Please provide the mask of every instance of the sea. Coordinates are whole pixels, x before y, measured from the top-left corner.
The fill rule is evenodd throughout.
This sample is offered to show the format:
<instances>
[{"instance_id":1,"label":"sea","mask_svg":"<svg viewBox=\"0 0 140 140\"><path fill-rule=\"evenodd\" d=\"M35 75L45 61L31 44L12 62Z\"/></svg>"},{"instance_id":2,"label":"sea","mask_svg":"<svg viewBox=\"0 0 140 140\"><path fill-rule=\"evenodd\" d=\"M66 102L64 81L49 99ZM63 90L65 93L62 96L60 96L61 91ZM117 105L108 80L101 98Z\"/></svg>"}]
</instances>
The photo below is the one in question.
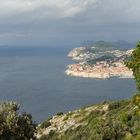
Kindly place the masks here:
<instances>
[{"instance_id":1,"label":"sea","mask_svg":"<svg viewBox=\"0 0 140 140\"><path fill-rule=\"evenodd\" d=\"M132 79L125 79L113 78L104 80L98 79L83 78L73 77L66 76L64 72L68 64L74 63L71 59L67 57L68 52L73 48L61 47L50 47L46 46L40 47L35 46L23 47L14 47L4 46L0 48L0 101L15 101L20 105L20 109L19 113L26 112L33 116L33 120L39 123L54 115L58 112L67 112L72 111L81 107L91 105L105 101L113 100L117 100L130 99L136 92L135 81Z\"/></svg>"}]
</instances>

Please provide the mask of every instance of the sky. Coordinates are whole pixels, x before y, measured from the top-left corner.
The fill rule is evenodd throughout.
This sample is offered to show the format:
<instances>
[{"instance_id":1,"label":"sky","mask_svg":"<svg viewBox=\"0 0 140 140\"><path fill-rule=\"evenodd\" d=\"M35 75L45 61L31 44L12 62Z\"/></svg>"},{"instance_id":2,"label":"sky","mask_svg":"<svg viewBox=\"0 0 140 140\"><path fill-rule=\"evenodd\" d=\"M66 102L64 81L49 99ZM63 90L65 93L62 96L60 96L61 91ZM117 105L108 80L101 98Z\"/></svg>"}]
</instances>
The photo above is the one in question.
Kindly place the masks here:
<instances>
[{"instance_id":1,"label":"sky","mask_svg":"<svg viewBox=\"0 0 140 140\"><path fill-rule=\"evenodd\" d=\"M125 40L130 42L134 42L140 39L140 0L0 0L0 44L5 45L59 45L68 45L79 44L86 40L91 40L95 41L100 40L114 41L121 40Z\"/></svg>"}]
</instances>

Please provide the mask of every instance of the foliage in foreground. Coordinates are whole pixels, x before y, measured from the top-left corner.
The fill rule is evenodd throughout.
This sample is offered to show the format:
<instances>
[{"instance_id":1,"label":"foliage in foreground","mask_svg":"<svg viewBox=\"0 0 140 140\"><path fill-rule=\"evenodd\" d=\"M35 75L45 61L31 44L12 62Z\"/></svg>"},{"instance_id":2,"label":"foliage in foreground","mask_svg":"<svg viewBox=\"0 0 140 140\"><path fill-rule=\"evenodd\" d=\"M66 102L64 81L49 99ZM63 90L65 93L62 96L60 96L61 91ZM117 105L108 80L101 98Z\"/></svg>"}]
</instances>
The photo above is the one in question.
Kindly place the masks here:
<instances>
[{"instance_id":1,"label":"foliage in foreground","mask_svg":"<svg viewBox=\"0 0 140 140\"><path fill-rule=\"evenodd\" d=\"M130 60L127 62L126 61L126 65L128 66L128 68L132 69L134 77L135 77L136 84L139 91L140 91L140 41L139 41L136 46L136 47L132 53Z\"/></svg>"},{"instance_id":2,"label":"foliage in foreground","mask_svg":"<svg viewBox=\"0 0 140 140\"><path fill-rule=\"evenodd\" d=\"M28 114L24 113L22 114L18 114L19 106L19 105L13 102L3 102L5 103L0 103L0 139L3 140L26 140L35 139L34 135L35 135L36 126L34 122L32 120L32 116Z\"/></svg>"}]
</instances>

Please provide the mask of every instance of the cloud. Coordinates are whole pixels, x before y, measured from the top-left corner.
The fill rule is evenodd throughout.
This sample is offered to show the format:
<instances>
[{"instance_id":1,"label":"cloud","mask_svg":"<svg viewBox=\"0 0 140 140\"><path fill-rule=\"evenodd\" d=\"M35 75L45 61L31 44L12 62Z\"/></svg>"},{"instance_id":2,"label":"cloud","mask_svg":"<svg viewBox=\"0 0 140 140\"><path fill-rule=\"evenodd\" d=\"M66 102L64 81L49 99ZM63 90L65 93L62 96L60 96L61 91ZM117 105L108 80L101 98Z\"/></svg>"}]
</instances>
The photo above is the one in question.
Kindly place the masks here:
<instances>
[{"instance_id":1,"label":"cloud","mask_svg":"<svg viewBox=\"0 0 140 140\"><path fill-rule=\"evenodd\" d=\"M32 15L32 11L33 12L36 14L37 12L42 14L40 16L56 18L59 17L69 17L74 16L79 13L85 10L85 8L92 4L96 3L96 0L23 0L25 1L21 0L0 0L0 7L1 11L0 14L0 18L5 18L22 14L27 14Z\"/></svg>"},{"instance_id":2,"label":"cloud","mask_svg":"<svg viewBox=\"0 0 140 140\"><path fill-rule=\"evenodd\" d=\"M37 42L48 42L51 40L55 40L63 42L67 42L69 41L73 42L80 41L93 38L93 39L98 40L106 38L109 39L128 39L126 40L132 39L139 38L140 34L139 32L140 24L140 7L139 9L140 1L138 0L78 0L0 0L0 36L3 38L8 36L10 42L14 37L14 42L16 42L16 38L20 39L21 43L23 37L34 42L38 39L41 40Z\"/></svg>"},{"instance_id":3,"label":"cloud","mask_svg":"<svg viewBox=\"0 0 140 140\"><path fill-rule=\"evenodd\" d=\"M133 20L140 20L139 16L140 8L139 10L140 1L138 0L117 0L119 1L113 0L0 0L0 10L1 8L0 17L1 21L0 22L9 21L19 22L20 21L28 22L34 20L42 20L46 19L51 20L70 18L76 17L77 18L82 18L87 20L94 21L93 23L96 24L110 22L122 21ZM13 19L17 19L17 21L15 20Z\"/></svg>"}]
</instances>

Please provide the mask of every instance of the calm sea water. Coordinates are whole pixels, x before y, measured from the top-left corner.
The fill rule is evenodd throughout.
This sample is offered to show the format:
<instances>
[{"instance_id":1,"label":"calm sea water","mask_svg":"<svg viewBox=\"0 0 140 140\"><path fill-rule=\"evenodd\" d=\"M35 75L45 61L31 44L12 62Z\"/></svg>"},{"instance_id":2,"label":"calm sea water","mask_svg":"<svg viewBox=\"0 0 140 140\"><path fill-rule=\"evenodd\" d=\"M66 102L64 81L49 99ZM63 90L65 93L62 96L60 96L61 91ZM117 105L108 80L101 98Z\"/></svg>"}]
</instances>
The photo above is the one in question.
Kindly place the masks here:
<instances>
[{"instance_id":1,"label":"calm sea water","mask_svg":"<svg viewBox=\"0 0 140 140\"><path fill-rule=\"evenodd\" d=\"M86 78L81 78L69 77L64 74L67 64L72 63L66 56L69 50L59 49L32 48L7 48L0 48L0 100L2 101L13 100L18 102L21 106L21 111L31 113L35 121L39 122L46 119L46 118L55 114L58 112L64 112L76 109L80 107L99 102L106 100L122 99L126 98L130 98L135 91L135 82L131 79L120 79L116 78L105 80L90 79Z\"/></svg>"}]
</instances>

